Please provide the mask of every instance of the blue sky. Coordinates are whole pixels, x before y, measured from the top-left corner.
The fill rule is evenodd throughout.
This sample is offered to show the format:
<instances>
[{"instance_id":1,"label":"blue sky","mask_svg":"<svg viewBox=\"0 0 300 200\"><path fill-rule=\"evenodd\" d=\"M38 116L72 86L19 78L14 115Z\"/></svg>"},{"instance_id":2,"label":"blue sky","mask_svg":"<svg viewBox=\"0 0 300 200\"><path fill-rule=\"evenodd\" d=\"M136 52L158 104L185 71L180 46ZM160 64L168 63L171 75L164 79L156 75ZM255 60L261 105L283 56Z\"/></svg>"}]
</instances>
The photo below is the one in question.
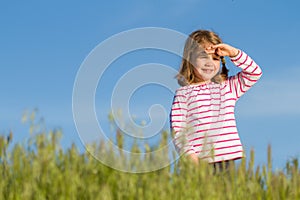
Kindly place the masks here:
<instances>
[{"instance_id":1,"label":"blue sky","mask_svg":"<svg viewBox=\"0 0 300 200\"><path fill-rule=\"evenodd\" d=\"M208 29L213 30L221 36L224 42L240 48L249 54L263 70L263 77L250 91L241 98L237 104L236 113L238 127L242 142L246 150L255 149L257 162L262 163L266 162L266 152L268 143L272 145L273 153L273 160L275 167L283 168L285 161L291 158L300 156L299 138L300 107L299 103L300 95L300 67L299 52L300 40L299 1L259 0L248 1L236 0L211 0L121 1L54 1L0 1L0 89L1 93L0 106L0 134L6 134L12 129L15 141L21 141L28 136L28 127L20 122L24 111L38 108L40 116L44 117L47 127L52 128L59 127L64 130L63 145L68 146L71 142L75 142L79 148L83 148L75 128L72 113L72 91L77 72L86 56L101 42L113 35L133 28L152 27L160 27L172 29L187 34L197 29ZM102 84L107 85L96 97L96 106L98 118L104 123L110 110L109 105L110 97L114 83L125 73L136 65L151 62L160 62L170 65L177 70L179 61L168 54L163 58L156 52L151 52L148 56L146 51L132 55L132 60L128 61L131 55L116 61L104 77ZM130 103L131 112L139 118L143 118L147 120L149 107L153 104L160 103L167 109L172 100L172 93L157 86L141 88L134 94ZM235 73L236 69L229 64L230 72ZM117 65L125 66L119 69Z\"/></svg>"}]
</instances>

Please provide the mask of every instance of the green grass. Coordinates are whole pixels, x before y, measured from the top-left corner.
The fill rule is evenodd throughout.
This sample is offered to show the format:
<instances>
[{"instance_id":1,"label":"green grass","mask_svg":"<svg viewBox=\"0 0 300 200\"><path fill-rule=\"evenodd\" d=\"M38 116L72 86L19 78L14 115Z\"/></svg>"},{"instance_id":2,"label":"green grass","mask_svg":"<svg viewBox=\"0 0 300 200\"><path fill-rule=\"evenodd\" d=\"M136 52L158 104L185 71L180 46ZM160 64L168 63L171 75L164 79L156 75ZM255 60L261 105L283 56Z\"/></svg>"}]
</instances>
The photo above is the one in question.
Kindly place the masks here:
<instances>
[{"instance_id":1,"label":"green grass","mask_svg":"<svg viewBox=\"0 0 300 200\"><path fill-rule=\"evenodd\" d=\"M254 168L254 152L252 151L248 163L244 159L237 165L231 165L228 171L215 174L211 165L201 161L197 167L183 156L175 165L172 173L170 166L162 169L147 173L133 174L118 171L104 165L88 153L80 153L74 144L69 149L63 149L60 145L61 131L47 131L40 129L39 133L32 134L27 142L12 145L12 133L7 136L0 136L0 171L1 175L0 186L0 199L70 199L102 199L106 200L113 199L170 199L174 200L179 199L244 199L300 199L300 175L298 159L287 161L285 169L280 171L272 171L271 147L268 148L268 158L267 165L259 166ZM132 163L132 166L141 165L148 158L138 161L122 157L122 154L111 156L113 154L107 144L100 143L92 145L96 152L105 150L115 161L122 159ZM132 150L136 152L140 151L136 145ZM164 144L165 140L163 138L160 145ZM120 140L117 145L123 145ZM167 159L165 156L160 159Z\"/></svg>"}]
</instances>

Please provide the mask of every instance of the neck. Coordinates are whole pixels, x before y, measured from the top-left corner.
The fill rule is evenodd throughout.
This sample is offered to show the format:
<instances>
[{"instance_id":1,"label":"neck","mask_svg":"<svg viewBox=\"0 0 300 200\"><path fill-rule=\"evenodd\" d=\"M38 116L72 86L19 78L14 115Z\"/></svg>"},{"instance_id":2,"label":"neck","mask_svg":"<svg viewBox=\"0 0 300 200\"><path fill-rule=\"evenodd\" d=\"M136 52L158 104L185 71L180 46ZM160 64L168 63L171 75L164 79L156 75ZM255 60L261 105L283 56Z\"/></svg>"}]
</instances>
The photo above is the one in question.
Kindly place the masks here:
<instances>
[{"instance_id":1,"label":"neck","mask_svg":"<svg viewBox=\"0 0 300 200\"><path fill-rule=\"evenodd\" d=\"M197 77L195 77L195 79L192 84L191 82L191 85L199 85L206 84L211 82L211 80L204 81L204 80Z\"/></svg>"}]
</instances>

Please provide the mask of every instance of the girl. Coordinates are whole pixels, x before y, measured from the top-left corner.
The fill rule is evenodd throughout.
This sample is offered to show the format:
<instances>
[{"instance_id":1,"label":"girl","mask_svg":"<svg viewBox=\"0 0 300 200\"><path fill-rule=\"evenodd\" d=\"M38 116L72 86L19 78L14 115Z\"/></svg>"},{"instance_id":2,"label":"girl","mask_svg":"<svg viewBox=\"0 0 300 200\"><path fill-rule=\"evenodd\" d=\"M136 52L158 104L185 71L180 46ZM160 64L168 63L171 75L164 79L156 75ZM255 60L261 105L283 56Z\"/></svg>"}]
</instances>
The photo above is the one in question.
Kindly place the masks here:
<instances>
[{"instance_id":1,"label":"girl","mask_svg":"<svg viewBox=\"0 0 300 200\"><path fill-rule=\"evenodd\" d=\"M227 44L224 44L218 35L212 31L202 30L197 30L190 35L185 44L181 66L177 77L178 83L182 86L177 90L173 101L171 113L171 126L174 137L174 143L180 154L185 154L197 164L200 159L207 160L209 163L213 163L215 167L222 168L222 162L225 162L227 167L229 161L242 158L243 156L243 148L237 131L234 110L236 102L251 86L255 84L262 74L260 67L244 52ZM228 56L234 64L242 70L234 76L228 77L228 70L225 65L225 61L224 56ZM222 67L220 71L221 60L222 62Z\"/></svg>"}]
</instances>

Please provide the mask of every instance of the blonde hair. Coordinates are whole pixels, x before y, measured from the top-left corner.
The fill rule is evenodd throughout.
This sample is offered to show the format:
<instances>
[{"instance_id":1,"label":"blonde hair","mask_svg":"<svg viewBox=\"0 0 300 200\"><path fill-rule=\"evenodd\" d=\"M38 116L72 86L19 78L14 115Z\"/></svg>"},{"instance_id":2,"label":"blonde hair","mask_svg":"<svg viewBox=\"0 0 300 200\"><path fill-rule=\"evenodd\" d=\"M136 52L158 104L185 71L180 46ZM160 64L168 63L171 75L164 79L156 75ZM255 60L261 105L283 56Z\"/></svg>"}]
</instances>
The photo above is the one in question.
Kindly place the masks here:
<instances>
[{"instance_id":1,"label":"blonde hair","mask_svg":"<svg viewBox=\"0 0 300 200\"><path fill-rule=\"evenodd\" d=\"M220 37L215 33L211 31L205 30L197 30L190 34L186 41L184 49L183 56L179 72L176 76L177 79L179 84L183 86L198 82L199 80L195 74L194 72L192 62L193 64L193 59L200 55L200 54L205 53L205 51L202 46L207 43L210 43L215 45L218 44L222 43L222 41ZM214 82L221 83L219 82L225 81L228 77L228 71L230 71L226 68L225 61L224 57L221 57L222 67L221 72L216 75L212 80Z\"/></svg>"}]
</instances>

